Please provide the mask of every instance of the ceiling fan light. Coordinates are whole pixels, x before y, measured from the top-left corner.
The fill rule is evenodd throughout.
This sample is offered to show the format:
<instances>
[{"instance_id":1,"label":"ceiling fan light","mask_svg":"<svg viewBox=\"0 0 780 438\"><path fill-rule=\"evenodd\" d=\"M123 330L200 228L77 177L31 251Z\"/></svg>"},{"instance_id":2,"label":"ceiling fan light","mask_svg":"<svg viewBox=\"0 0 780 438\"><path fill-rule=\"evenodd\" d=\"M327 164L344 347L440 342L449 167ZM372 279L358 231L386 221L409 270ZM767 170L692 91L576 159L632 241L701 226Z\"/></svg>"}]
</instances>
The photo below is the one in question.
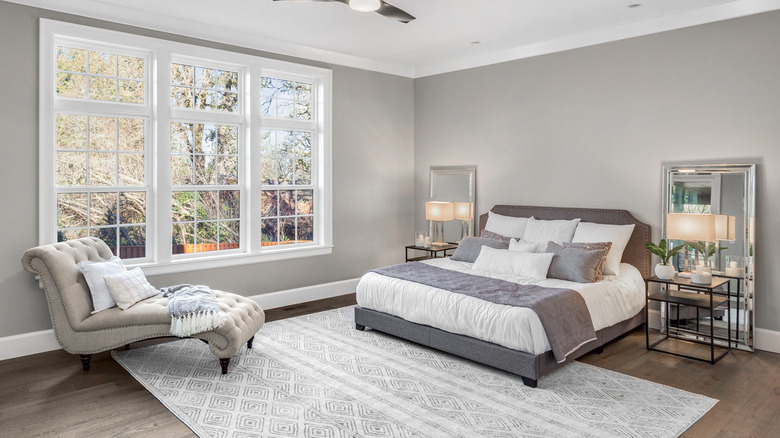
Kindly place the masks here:
<instances>
[{"instance_id":1,"label":"ceiling fan light","mask_svg":"<svg viewBox=\"0 0 780 438\"><path fill-rule=\"evenodd\" d=\"M379 9L381 5L381 0L350 0L349 3L350 8L356 11L363 12L370 12L375 11Z\"/></svg>"}]
</instances>

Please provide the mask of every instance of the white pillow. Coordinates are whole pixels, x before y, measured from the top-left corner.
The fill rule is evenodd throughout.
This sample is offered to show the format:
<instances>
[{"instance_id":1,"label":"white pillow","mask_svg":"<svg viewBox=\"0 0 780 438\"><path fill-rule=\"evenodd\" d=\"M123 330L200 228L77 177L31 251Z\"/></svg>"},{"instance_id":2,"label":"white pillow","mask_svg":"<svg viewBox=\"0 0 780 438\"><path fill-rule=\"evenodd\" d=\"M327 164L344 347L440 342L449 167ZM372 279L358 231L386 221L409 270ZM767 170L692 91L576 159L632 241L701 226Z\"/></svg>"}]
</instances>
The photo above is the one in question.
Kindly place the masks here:
<instances>
[{"instance_id":1,"label":"white pillow","mask_svg":"<svg viewBox=\"0 0 780 438\"><path fill-rule=\"evenodd\" d=\"M510 240L508 249L511 251L523 252L528 253L534 253L538 251L543 244L536 242L529 242L522 240L514 239L514 238Z\"/></svg>"},{"instance_id":2,"label":"white pillow","mask_svg":"<svg viewBox=\"0 0 780 438\"><path fill-rule=\"evenodd\" d=\"M558 243L567 242L571 242L580 219L566 220L541 220L530 218L526 227L523 239L524 241L544 243L551 241Z\"/></svg>"},{"instance_id":3,"label":"white pillow","mask_svg":"<svg viewBox=\"0 0 780 438\"><path fill-rule=\"evenodd\" d=\"M473 265L474 270L500 274L510 274L530 278L536 280L541 280L545 279L554 254L550 253L528 253L499 249L495 249L484 245L479 255Z\"/></svg>"},{"instance_id":4,"label":"white pillow","mask_svg":"<svg viewBox=\"0 0 780 438\"><path fill-rule=\"evenodd\" d=\"M116 303L110 294L105 281L103 277L127 271L120 257L114 256L106 261L81 261L77 266L84 276L89 287L90 293L92 298L94 311L91 314L116 306Z\"/></svg>"},{"instance_id":5,"label":"white pillow","mask_svg":"<svg viewBox=\"0 0 780 438\"><path fill-rule=\"evenodd\" d=\"M586 222L583 222L578 225L575 233L572 242L612 242L612 245L608 253L604 270L604 275L617 275L622 257L623 253L635 227L635 224L623 225L611 225Z\"/></svg>"},{"instance_id":6,"label":"white pillow","mask_svg":"<svg viewBox=\"0 0 780 438\"><path fill-rule=\"evenodd\" d=\"M488 218L484 229L491 232L499 234L506 237L522 238L524 234L529 218L517 217L513 217L502 215L489 211L488 214Z\"/></svg>"},{"instance_id":7,"label":"white pillow","mask_svg":"<svg viewBox=\"0 0 780 438\"><path fill-rule=\"evenodd\" d=\"M105 282L111 295L121 309L125 310L140 301L160 293L147 280L141 268L136 268L129 271L115 274L105 277Z\"/></svg>"}]
</instances>

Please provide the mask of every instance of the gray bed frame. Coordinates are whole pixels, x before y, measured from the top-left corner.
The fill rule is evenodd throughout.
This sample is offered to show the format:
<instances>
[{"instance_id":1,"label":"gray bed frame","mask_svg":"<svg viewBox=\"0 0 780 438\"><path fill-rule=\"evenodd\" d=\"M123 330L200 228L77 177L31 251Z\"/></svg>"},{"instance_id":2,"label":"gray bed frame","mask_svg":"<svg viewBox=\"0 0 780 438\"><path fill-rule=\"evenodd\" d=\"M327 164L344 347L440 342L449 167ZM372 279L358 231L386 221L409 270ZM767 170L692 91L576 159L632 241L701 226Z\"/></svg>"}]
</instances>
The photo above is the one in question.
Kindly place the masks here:
<instances>
[{"instance_id":1,"label":"gray bed frame","mask_svg":"<svg viewBox=\"0 0 780 438\"><path fill-rule=\"evenodd\" d=\"M356 306L355 311L355 322L357 330L363 330L367 327L385 333L519 375L527 386L536 388L538 379L567 363L593 350L600 352L605 344L643 324L646 317L644 308L631 318L597 331L597 339L585 344L568 357L564 363L557 363L551 351L537 355L510 349L496 344L465 336L444 331L436 328L407 321L392 315ZM650 252L646 250L644 244L651 240L650 226L636 219L632 214L625 210L497 205L491 209L495 213L516 217L533 217L546 220L579 218L584 222L593 222L605 224L635 224L635 228L622 257L622 262L631 264L639 270L643 278L650 277ZM484 229L489 214L480 215L479 231Z\"/></svg>"}]
</instances>

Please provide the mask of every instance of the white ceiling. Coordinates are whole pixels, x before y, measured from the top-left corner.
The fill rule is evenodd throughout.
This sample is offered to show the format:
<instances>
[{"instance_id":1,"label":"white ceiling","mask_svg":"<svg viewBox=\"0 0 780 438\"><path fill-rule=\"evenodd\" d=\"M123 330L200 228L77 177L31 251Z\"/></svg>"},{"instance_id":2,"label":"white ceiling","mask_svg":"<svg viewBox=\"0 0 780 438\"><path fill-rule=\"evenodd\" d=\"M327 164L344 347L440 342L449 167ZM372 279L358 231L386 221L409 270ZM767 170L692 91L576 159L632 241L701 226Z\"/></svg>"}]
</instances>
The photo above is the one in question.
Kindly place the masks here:
<instances>
[{"instance_id":1,"label":"white ceiling","mask_svg":"<svg viewBox=\"0 0 780 438\"><path fill-rule=\"evenodd\" d=\"M393 5L415 16L416 20L404 25L375 13L360 13L339 2L277 2L266 0L9 0L18 3L254 48L266 51L412 77L419 77L548 53L779 9L780 1L776 0L387 0Z\"/></svg>"}]
</instances>

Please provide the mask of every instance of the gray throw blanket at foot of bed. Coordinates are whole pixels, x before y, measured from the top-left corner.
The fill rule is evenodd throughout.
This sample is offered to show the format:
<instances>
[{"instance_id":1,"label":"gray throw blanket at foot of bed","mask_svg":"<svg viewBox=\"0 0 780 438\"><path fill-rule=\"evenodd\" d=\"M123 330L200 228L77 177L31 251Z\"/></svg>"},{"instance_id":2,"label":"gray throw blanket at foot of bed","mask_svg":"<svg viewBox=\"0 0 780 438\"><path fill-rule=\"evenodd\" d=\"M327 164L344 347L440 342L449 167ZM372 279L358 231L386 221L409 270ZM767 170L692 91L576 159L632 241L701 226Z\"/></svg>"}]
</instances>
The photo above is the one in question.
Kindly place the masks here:
<instances>
[{"instance_id":1,"label":"gray throw blanket at foot of bed","mask_svg":"<svg viewBox=\"0 0 780 438\"><path fill-rule=\"evenodd\" d=\"M469 296L498 304L530 308L538 315L546 334L556 361L563 362L567 356L586 343L597 339L589 311L581 295L572 289L550 288L534 285L523 285L503 280L453 271L418 262L412 262L376 269L372 271L379 274L425 285Z\"/></svg>"},{"instance_id":2,"label":"gray throw blanket at foot of bed","mask_svg":"<svg viewBox=\"0 0 780 438\"><path fill-rule=\"evenodd\" d=\"M180 337L185 337L217 328L225 324L227 319L225 313L221 311L216 297L209 287L200 285L183 284L160 289L161 293L169 299L169 313L171 317L171 334Z\"/></svg>"}]
</instances>

